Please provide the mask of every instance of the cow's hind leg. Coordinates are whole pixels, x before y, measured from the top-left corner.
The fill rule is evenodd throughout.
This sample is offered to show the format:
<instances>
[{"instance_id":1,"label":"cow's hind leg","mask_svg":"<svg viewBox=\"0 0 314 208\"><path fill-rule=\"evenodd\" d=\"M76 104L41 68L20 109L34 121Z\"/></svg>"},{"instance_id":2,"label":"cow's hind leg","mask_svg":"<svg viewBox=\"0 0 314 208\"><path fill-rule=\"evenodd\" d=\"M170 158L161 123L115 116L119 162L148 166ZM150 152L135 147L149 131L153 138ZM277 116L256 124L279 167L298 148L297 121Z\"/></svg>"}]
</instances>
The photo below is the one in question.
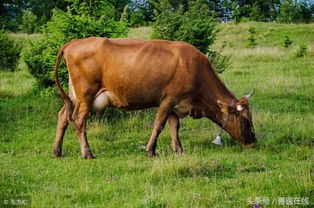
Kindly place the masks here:
<instances>
[{"instance_id":1,"label":"cow's hind leg","mask_svg":"<svg viewBox=\"0 0 314 208\"><path fill-rule=\"evenodd\" d=\"M180 127L179 118L175 113L171 113L168 118L168 123L170 127L171 134L172 140L172 145L173 151L179 154L181 154L183 153L183 149L179 138L179 134L178 132Z\"/></svg>"},{"instance_id":2,"label":"cow's hind leg","mask_svg":"<svg viewBox=\"0 0 314 208\"><path fill-rule=\"evenodd\" d=\"M53 151L56 157L61 157L62 155L62 148L63 140L66 129L68 125L68 121L67 114L66 109L67 111L67 107L65 104L61 109L58 114L58 121L57 128L54 145L53 147Z\"/></svg>"},{"instance_id":3,"label":"cow's hind leg","mask_svg":"<svg viewBox=\"0 0 314 208\"><path fill-rule=\"evenodd\" d=\"M154 123L154 126L152 134L149 141L147 145L146 151L147 151L149 157L152 157L156 155L155 150L156 152L157 140L157 139L159 135L162 131L164 127L170 112L171 104L172 103L168 100L164 100L160 105L158 109Z\"/></svg>"},{"instance_id":4,"label":"cow's hind leg","mask_svg":"<svg viewBox=\"0 0 314 208\"><path fill-rule=\"evenodd\" d=\"M90 111L90 106L88 102L86 101L82 102L78 101L75 107L74 112L72 116L73 123L76 129L77 135L79 140L82 157L86 159L90 159L94 158L91 152L87 138L86 133L86 128L87 118Z\"/></svg>"}]
</instances>

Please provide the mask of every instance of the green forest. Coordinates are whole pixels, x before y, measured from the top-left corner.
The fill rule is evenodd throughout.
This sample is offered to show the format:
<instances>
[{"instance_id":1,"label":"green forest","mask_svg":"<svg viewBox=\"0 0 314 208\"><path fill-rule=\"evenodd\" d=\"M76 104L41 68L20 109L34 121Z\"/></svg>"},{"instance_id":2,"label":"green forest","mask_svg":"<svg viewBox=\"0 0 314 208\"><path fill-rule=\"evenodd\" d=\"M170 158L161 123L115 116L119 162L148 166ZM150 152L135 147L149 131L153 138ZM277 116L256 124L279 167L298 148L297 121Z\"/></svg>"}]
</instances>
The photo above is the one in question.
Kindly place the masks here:
<instances>
[{"instance_id":1,"label":"green forest","mask_svg":"<svg viewBox=\"0 0 314 208\"><path fill-rule=\"evenodd\" d=\"M85 7L87 13L92 16L105 15L109 18L118 21L120 20L126 22L130 27L145 26L150 25L155 22L161 12L169 11L173 11L181 7L186 11L192 1L186 0L172 1L174 0L122 0L118 1L112 0L105 1L101 0L55 0L51 1L31 0L3 0L0 4L0 16L1 28L15 32L19 31L28 33L41 32L41 27L49 21L53 15L55 10L66 12L73 8L73 4L80 7ZM314 10L313 1L309 0L245 0L203 0L202 3L207 5L212 16L216 18L219 22L234 21L238 22L245 21L254 21L269 22L276 21L284 23L308 23L313 21L313 12Z\"/></svg>"}]
</instances>

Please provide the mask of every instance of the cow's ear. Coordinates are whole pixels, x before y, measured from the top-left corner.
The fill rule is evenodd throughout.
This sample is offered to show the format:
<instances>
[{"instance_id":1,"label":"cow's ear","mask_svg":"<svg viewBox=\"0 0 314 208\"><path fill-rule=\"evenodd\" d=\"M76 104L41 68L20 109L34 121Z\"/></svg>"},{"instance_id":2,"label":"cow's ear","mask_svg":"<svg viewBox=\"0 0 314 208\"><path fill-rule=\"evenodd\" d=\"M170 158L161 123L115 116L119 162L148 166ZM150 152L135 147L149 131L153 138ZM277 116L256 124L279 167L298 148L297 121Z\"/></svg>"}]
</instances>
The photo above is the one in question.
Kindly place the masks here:
<instances>
[{"instance_id":1,"label":"cow's ear","mask_svg":"<svg viewBox=\"0 0 314 208\"><path fill-rule=\"evenodd\" d=\"M230 113L229 112L229 105L219 100L217 100L217 103L221 111L222 112L226 114Z\"/></svg>"}]
</instances>

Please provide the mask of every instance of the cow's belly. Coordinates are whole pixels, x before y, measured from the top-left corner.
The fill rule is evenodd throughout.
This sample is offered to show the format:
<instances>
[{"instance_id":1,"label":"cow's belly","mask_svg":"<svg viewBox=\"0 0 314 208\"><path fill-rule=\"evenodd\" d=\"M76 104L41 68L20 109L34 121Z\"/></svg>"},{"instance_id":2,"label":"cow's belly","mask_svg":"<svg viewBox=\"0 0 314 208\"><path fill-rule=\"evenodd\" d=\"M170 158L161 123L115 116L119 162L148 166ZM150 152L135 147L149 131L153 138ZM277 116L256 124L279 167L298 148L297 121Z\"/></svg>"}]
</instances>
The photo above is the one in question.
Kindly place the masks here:
<instances>
[{"instance_id":1,"label":"cow's belly","mask_svg":"<svg viewBox=\"0 0 314 208\"><path fill-rule=\"evenodd\" d=\"M139 69L125 70L117 70L113 73L109 73L105 74L103 83L103 87L107 89L111 93L112 97L112 105L119 108L132 109L137 109L153 107L158 106L163 97L166 92L167 83L171 82L171 79L175 70L167 70L144 68Z\"/></svg>"}]
</instances>

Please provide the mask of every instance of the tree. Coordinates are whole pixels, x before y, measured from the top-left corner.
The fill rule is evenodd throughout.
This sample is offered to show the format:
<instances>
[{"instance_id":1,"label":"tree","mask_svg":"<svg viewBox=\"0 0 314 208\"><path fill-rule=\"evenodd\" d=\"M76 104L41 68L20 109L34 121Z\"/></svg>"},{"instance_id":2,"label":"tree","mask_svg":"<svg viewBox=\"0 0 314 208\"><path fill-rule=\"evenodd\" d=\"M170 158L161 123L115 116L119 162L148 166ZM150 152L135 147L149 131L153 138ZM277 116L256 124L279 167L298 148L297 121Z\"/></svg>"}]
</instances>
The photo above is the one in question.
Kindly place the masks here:
<instances>
[{"instance_id":1,"label":"tree","mask_svg":"<svg viewBox=\"0 0 314 208\"><path fill-rule=\"evenodd\" d=\"M154 21L154 12L152 4L148 1L142 0L134 0L132 1L131 1L128 7L128 13L130 14L129 17L128 22L130 22L130 26L143 26L148 25L152 22Z\"/></svg>"},{"instance_id":2,"label":"tree","mask_svg":"<svg viewBox=\"0 0 314 208\"><path fill-rule=\"evenodd\" d=\"M292 0L284 0L281 6L280 7L280 12L278 18L279 21L285 23L289 23L293 22L294 10L295 8L293 4Z\"/></svg>"},{"instance_id":3,"label":"tree","mask_svg":"<svg viewBox=\"0 0 314 208\"><path fill-rule=\"evenodd\" d=\"M143 26L146 25L145 18L145 17L142 11L138 10L139 11L135 11L131 13L129 23L130 21L130 26L133 27Z\"/></svg>"},{"instance_id":4,"label":"tree","mask_svg":"<svg viewBox=\"0 0 314 208\"><path fill-rule=\"evenodd\" d=\"M238 6L239 13L239 17L242 18L247 18L251 20L260 21L272 21L276 19L277 13L276 11L280 4L280 0L235 0L230 2L236 2Z\"/></svg>"},{"instance_id":5,"label":"tree","mask_svg":"<svg viewBox=\"0 0 314 208\"><path fill-rule=\"evenodd\" d=\"M251 20L258 21L262 21L263 19L262 20L263 16L261 15L261 11L259 7L255 2L251 8L250 17Z\"/></svg>"},{"instance_id":6,"label":"tree","mask_svg":"<svg viewBox=\"0 0 314 208\"><path fill-rule=\"evenodd\" d=\"M120 21L125 22L125 23L129 22L129 5L125 5L125 6L122 13L121 14Z\"/></svg>"},{"instance_id":7,"label":"tree","mask_svg":"<svg viewBox=\"0 0 314 208\"><path fill-rule=\"evenodd\" d=\"M21 49L8 34L6 31L2 30L0 30L0 70L8 70L12 71L16 69L17 67L20 56L20 51Z\"/></svg>"},{"instance_id":8,"label":"tree","mask_svg":"<svg viewBox=\"0 0 314 208\"><path fill-rule=\"evenodd\" d=\"M71 4L66 1L62 0L52 0L54 1L48 0L0 0L0 27L4 29L10 30L16 32L20 28L19 26L23 20L22 16L25 10L30 11L37 17L37 25L42 25L46 23L51 17L53 8L58 8L65 11L67 6Z\"/></svg>"},{"instance_id":9,"label":"tree","mask_svg":"<svg viewBox=\"0 0 314 208\"><path fill-rule=\"evenodd\" d=\"M308 2L301 2L297 4L295 14L295 22L301 22L308 23L312 21L313 21L314 17L314 2L311 6Z\"/></svg>"},{"instance_id":10,"label":"tree","mask_svg":"<svg viewBox=\"0 0 314 208\"><path fill-rule=\"evenodd\" d=\"M299 23L303 22L308 23L312 21L313 21L314 16L313 15L314 9L314 4L311 5L311 3L306 1L302 2L295 2L291 0L284 0L279 10L280 12L278 18L277 18L279 22L286 23L293 23L291 22Z\"/></svg>"},{"instance_id":11,"label":"tree","mask_svg":"<svg viewBox=\"0 0 314 208\"><path fill-rule=\"evenodd\" d=\"M216 23L214 19L210 13L208 6L200 0L196 0L198 1L189 4L189 8L185 11L183 4L177 9L173 11L172 10L171 6L167 8L165 7L161 13L157 17L154 27L155 32L158 38L170 40L179 40L184 41L190 43L196 47L204 53L208 53L209 47L213 42L215 38L216 30Z\"/></svg>"},{"instance_id":12,"label":"tree","mask_svg":"<svg viewBox=\"0 0 314 208\"><path fill-rule=\"evenodd\" d=\"M18 29L18 20L22 10L25 9L26 9L25 4L23 0L14 0L16 1L8 0L1 0L0 3L0 29L3 29L13 31L17 31Z\"/></svg>"},{"instance_id":13,"label":"tree","mask_svg":"<svg viewBox=\"0 0 314 208\"><path fill-rule=\"evenodd\" d=\"M124 22L115 21L114 18L113 6L108 2L102 1L84 2L77 0L72 0L72 4L66 13L58 9L53 10L53 15L51 19L43 29L43 38L31 44L31 45L27 51L25 51L24 59L28 67L30 72L43 87L48 87L54 84L52 69L53 69L55 63L56 55L60 47L71 40L93 36L106 37L121 37L126 36L128 30ZM64 63L60 68L60 76L62 84L67 82L67 73ZM93 2L93 5L88 4Z\"/></svg>"},{"instance_id":14,"label":"tree","mask_svg":"<svg viewBox=\"0 0 314 208\"><path fill-rule=\"evenodd\" d=\"M108 0L109 3L113 6L114 10L114 18L115 20L119 20L121 18L121 14L122 14L126 5L130 5L132 2L132 0ZM99 1L103 1L105 0L101 0Z\"/></svg>"},{"instance_id":15,"label":"tree","mask_svg":"<svg viewBox=\"0 0 314 208\"><path fill-rule=\"evenodd\" d=\"M161 5L160 6L162 12L158 14L155 24L153 25L155 38L170 40L178 40L187 42L193 45L205 54L207 54L211 59L218 72L222 72L228 64L228 57L223 57L220 53L210 50L210 46L214 42L217 30L216 29L216 21L210 12L208 5L201 0L198 0L194 2L190 2L187 10L185 10L184 5L180 6L175 10L171 5L166 3Z\"/></svg>"},{"instance_id":16,"label":"tree","mask_svg":"<svg viewBox=\"0 0 314 208\"><path fill-rule=\"evenodd\" d=\"M36 22L37 18L36 15L34 15L32 11L28 10L24 10L22 14L21 21L20 30L23 32L30 34L34 32L36 27Z\"/></svg>"},{"instance_id":17,"label":"tree","mask_svg":"<svg viewBox=\"0 0 314 208\"><path fill-rule=\"evenodd\" d=\"M54 8L57 8L63 11L67 11L66 10L69 5L71 5L71 1L67 0L28 0L26 1L27 9L32 11L38 18L37 23L39 25L43 25L49 21L52 15L52 12Z\"/></svg>"}]
</instances>

